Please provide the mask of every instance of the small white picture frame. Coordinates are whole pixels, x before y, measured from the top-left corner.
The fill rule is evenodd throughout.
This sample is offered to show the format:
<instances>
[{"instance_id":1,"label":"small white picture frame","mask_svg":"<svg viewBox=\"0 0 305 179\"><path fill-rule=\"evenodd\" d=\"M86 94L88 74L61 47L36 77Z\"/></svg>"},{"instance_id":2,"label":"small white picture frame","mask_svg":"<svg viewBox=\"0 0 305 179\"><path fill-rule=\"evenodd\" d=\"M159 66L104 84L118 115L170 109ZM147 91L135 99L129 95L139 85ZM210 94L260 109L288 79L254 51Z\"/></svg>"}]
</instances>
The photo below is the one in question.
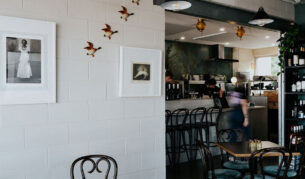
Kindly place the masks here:
<instances>
[{"instance_id":1,"label":"small white picture frame","mask_svg":"<svg viewBox=\"0 0 305 179\"><path fill-rule=\"evenodd\" d=\"M56 23L43 21L34 20L19 18L0 16L0 98L0 105L15 104L26 104L49 103L56 103Z\"/></svg>"},{"instance_id":2,"label":"small white picture frame","mask_svg":"<svg viewBox=\"0 0 305 179\"><path fill-rule=\"evenodd\" d=\"M119 93L119 97L154 97L161 96L161 92L162 68L162 51L160 50L139 48L120 46L120 70Z\"/></svg>"}]
</instances>

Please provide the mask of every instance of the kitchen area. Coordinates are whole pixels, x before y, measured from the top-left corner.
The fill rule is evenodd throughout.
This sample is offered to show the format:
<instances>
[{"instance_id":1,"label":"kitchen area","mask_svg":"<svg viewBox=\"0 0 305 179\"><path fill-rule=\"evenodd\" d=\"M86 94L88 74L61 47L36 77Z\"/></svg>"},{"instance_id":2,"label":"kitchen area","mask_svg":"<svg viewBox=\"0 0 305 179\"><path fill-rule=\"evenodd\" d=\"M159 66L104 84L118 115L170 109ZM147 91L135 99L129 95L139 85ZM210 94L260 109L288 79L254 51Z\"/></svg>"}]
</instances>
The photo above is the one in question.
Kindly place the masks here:
<instances>
[{"instance_id":1,"label":"kitchen area","mask_svg":"<svg viewBox=\"0 0 305 179\"><path fill-rule=\"evenodd\" d=\"M229 119L234 109L231 104L233 94L237 85L244 89L243 94L247 100L247 105L249 122L250 134L251 139L268 140L278 142L278 129L272 126L278 126L278 73L280 69L278 65L278 53L277 40L279 37L279 32L268 29L240 25L233 22L223 22L210 19L204 19L192 16L170 12L166 12L166 40L165 57L166 75L165 79L166 83L166 110L170 112L175 112L180 109L186 109L191 119L193 110L201 107L208 109L217 107L221 109L216 116L217 123L215 128L209 130L207 134L203 135L203 139L209 137L208 141L217 141L216 128L221 129L231 128Z\"/></svg>"}]
</instances>

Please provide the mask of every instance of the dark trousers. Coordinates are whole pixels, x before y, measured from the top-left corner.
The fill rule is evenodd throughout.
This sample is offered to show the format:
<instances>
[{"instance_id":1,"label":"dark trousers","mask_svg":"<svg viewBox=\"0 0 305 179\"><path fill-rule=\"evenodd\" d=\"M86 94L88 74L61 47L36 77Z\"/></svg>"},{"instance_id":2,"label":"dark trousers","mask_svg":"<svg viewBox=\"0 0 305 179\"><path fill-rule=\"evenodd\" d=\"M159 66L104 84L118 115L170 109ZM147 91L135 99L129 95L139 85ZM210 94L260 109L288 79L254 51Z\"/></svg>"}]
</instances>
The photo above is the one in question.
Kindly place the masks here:
<instances>
[{"instance_id":1,"label":"dark trousers","mask_svg":"<svg viewBox=\"0 0 305 179\"><path fill-rule=\"evenodd\" d=\"M229 125L231 129L238 129L242 130L243 134L244 140L248 141L251 137L250 124L246 127L243 126L244 118L244 116L241 108L237 108L230 112L231 114L229 116ZM232 139L231 137L232 141L230 142L236 142L238 137L238 136L235 135L237 134L233 134Z\"/></svg>"}]
</instances>

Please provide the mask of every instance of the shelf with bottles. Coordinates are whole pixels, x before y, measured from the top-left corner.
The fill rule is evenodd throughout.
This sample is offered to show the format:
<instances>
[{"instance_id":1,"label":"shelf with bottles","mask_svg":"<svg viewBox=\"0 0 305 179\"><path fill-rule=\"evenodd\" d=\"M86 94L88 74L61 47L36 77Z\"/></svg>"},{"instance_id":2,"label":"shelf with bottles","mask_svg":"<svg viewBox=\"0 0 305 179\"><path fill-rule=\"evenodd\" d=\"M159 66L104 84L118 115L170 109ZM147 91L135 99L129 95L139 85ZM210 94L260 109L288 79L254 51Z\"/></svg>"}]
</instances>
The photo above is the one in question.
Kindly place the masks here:
<instances>
[{"instance_id":1,"label":"shelf with bottles","mask_svg":"<svg viewBox=\"0 0 305 179\"><path fill-rule=\"evenodd\" d=\"M285 80L286 90L286 94L305 94L305 69L303 70L295 70L288 72L285 73Z\"/></svg>"},{"instance_id":2,"label":"shelf with bottles","mask_svg":"<svg viewBox=\"0 0 305 179\"><path fill-rule=\"evenodd\" d=\"M178 82L174 82L176 83L166 83L166 90L165 99L166 101L173 100L178 100L183 98L183 85L182 85Z\"/></svg>"},{"instance_id":3,"label":"shelf with bottles","mask_svg":"<svg viewBox=\"0 0 305 179\"><path fill-rule=\"evenodd\" d=\"M285 68L287 69L292 68L290 69L300 68L304 68L305 66L305 49L304 47L300 45L293 49L290 49L288 54L285 55Z\"/></svg>"}]
</instances>

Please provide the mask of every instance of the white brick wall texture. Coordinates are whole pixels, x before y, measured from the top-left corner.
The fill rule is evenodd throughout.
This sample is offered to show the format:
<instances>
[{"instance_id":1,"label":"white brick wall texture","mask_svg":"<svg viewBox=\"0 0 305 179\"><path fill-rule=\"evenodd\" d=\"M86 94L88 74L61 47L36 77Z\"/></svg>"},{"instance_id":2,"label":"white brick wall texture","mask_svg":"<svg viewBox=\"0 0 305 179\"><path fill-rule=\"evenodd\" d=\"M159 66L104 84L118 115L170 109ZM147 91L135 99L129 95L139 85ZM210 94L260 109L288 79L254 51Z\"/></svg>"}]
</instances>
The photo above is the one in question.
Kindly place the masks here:
<instances>
[{"instance_id":1,"label":"white brick wall texture","mask_svg":"<svg viewBox=\"0 0 305 179\"><path fill-rule=\"evenodd\" d=\"M1 121L0 134L0 179L68 179L70 166L73 160L80 156L90 154L104 154L113 156L118 162L119 168L119 179L133 179L137 178L154 179L165 179L165 139L164 112L165 106L164 97L132 98L126 99L118 97L119 59L119 49L121 45L164 50L165 15L163 9L153 5L153 0L141 0L141 5L137 6L128 0L0 0L0 15L7 16L53 21L57 23L57 104L20 105L0 106L0 117ZM83 49L87 40L94 42L96 46L103 46L102 50L97 53L94 59L88 57ZM106 22L120 32L114 35L112 40L105 39L101 30ZM122 4L136 14L130 17L127 22L121 20L118 12Z\"/></svg>"}]
</instances>

